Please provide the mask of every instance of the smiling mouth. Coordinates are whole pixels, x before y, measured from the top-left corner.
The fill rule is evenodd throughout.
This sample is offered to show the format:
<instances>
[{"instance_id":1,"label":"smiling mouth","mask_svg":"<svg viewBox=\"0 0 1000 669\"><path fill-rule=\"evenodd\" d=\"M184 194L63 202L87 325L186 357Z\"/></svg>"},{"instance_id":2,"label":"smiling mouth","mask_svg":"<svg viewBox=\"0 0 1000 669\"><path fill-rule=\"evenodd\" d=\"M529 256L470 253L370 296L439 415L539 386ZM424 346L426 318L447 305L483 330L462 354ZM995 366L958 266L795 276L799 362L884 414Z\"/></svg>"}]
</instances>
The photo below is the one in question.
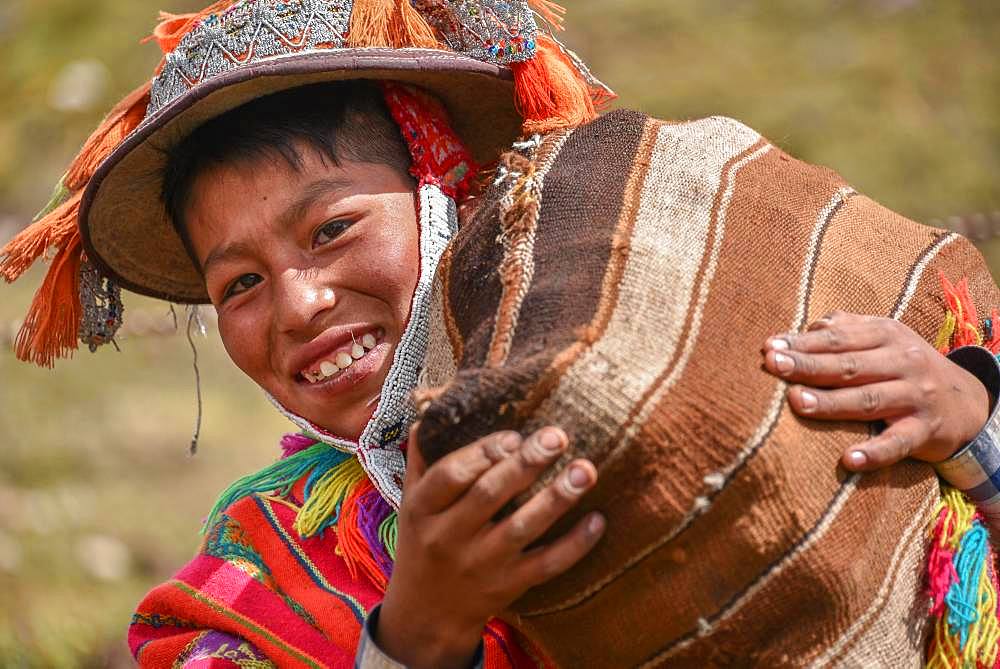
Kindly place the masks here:
<instances>
[{"instance_id":1,"label":"smiling mouth","mask_svg":"<svg viewBox=\"0 0 1000 669\"><path fill-rule=\"evenodd\" d=\"M326 355L321 359L313 363L307 368L300 371L297 376L303 381L311 385L321 383L340 376L348 370L358 361L362 359L380 343L384 337L384 331L380 328L365 333L357 338L353 338L351 343Z\"/></svg>"}]
</instances>

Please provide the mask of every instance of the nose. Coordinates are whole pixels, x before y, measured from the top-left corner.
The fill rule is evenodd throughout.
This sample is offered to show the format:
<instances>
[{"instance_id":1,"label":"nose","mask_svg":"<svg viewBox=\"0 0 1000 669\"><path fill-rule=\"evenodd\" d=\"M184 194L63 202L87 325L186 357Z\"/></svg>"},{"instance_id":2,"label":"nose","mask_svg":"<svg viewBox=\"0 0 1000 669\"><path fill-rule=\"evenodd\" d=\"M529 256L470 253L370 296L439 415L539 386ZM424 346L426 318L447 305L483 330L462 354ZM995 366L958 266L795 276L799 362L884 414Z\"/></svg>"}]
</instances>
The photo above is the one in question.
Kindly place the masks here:
<instances>
[{"instance_id":1,"label":"nose","mask_svg":"<svg viewBox=\"0 0 1000 669\"><path fill-rule=\"evenodd\" d=\"M282 333L291 333L309 329L319 315L335 307L337 302L337 297L333 288L323 282L317 271L290 270L278 276L276 296L276 325Z\"/></svg>"}]
</instances>

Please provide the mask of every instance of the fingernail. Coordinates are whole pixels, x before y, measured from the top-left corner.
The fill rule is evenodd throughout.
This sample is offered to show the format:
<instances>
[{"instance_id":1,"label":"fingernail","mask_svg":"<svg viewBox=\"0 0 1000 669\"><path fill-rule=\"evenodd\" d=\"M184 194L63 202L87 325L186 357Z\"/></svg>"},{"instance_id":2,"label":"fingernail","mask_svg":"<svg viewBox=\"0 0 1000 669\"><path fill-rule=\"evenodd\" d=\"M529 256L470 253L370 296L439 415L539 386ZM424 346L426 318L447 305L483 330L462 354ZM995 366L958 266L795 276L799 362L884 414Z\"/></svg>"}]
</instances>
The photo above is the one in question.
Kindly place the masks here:
<instances>
[{"instance_id":1,"label":"fingernail","mask_svg":"<svg viewBox=\"0 0 1000 669\"><path fill-rule=\"evenodd\" d=\"M816 395L808 391L803 390L801 393L801 403L803 411L810 412L816 408L818 403L818 399Z\"/></svg>"},{"instance_id":2,"label":"fingernail","mask_svg":"<svg viewBox=\"0 0 1000 669\"><path fill-rule=\"evenodd\" d=\"M605 527L605 518L599 513L593 513L589 518L586 525L587 532L592 536L597 536L601 534Z\"/></svg>"},{"instance_id":3,"label":"fingernail","mask_svg":"<svg viewBox=\"0 0 1000 669\"><path fill-rule=\"evenodd\" d=\"M539 436L539 442L543 449L552 453L558 452L562 450L565 443L560 432L554 429L545 429Z\"/></svg>"},{"instance_id":4,"label":"fingernail","mask_svg":"<svg viewBox=\"0 0 1000 669\"><path fill-rule=\"evenodd\" d=\"M789 356L776 352L774 358L777 369L783 374L787 374L793 371L795 366L794 359Z\"/></svg>"},{"instance_id":5,"label":"fingernail","mask_svg":"<svg viewBox=\"0 0 1000 669\"><path fill-rule=\"evenodd\" d=\"M771 348L774 350L789 350L789 344L787 340L782 338L773 338L770 342Z\"/></svg>"},{"instance_id":6,"label":"fingernail","mask_svg":"<svg viewBox=\"0 0 1000 669\"><path fill-rule=\"evenodd\" d=\"M868 459L866 454L862 451L853 451L848 454L848 459L852 466L858 467L862 467L866 464Z\"/></svg>"},{"instance_id":7,"label":"fingernail","mask_svg":"<svg viewBox=\"0 0 1000 669\"><path fill-rule=\"evenodd\" d=\"M575 465L570 467L567 478L568 484L572 491L579 492L585 489L589 484L591 479L588 471L583 466Z\"/></svg>"}]
</instances>

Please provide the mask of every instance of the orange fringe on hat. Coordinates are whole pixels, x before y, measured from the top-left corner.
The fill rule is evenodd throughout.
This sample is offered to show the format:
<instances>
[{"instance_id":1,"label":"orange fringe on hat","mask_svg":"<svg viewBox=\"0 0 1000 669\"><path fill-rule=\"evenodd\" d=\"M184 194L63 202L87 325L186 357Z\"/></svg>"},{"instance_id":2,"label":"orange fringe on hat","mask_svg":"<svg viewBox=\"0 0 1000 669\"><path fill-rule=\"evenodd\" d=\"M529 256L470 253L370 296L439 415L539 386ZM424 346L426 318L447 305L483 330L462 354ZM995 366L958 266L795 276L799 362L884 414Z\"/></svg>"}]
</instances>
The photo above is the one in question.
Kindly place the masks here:
<instances>
[{"instance_id":1,"label":"orange fringe on hat","mask_svg":"<svg viewBox=\"0 0 1000 669\"><path fill-rule=\"evenodd\" d=\"M15 281L40 257L55 249L54 257L44 281L35 296L22 326L15 339L15 352L18 359L51 368L56 358L71 356L78 346L79 322L83 312L79 294L79 276L83 255L79 226L79 209L83 193L99 166L142 121L149 103L152 81L147 81L120 101L85 142L57 187L53 200L31 225L13 238L0 252L0 277L9 282ZM161 21L149 39L156 39L164 53L172 51L184 36L206 16L233 5L236 0L221 0L197 13L181 15L160 13ZM156 71L161 71L163 64L162 60Z\"/></svg>"},{"instance_id":2,"label":"orange fringe on hat","mask_svg":"<svg viewBox=\"0 0 1000 669\"><path fill-rule=\"evenodd\" d=\"M602 102L609 97L607 92L587 82L558 43L547 35L539 34L536 40L536 54L533 59L512 64L515 82L516 107L524 119L523 128L526 134L545 133L564 128L578 127L596 118L597 112L595 101Z\"/></svg>"},{"instance_id":3,"label":"orange fringe on hat","mask_svg":"<svg viewBox=\"0 0 1000 669\"><path fill-rule=\"evenodd\" d=\"M83 255L79 227L79 210L83 192L99 165L142 120L149 102L150 82L131 93L116 106L84 144L57 188L57 194L32 224L18 234L0 250L0 276L9 283L16 280L39 258L55 248L55 255L46 277L34 298L24 322L15 339L15 352L18 359L50 368L57 357L69 357L77 347L79 323L82 312L79 294L79 273Z\"/></svg>"},{"instance_id":4,"label":"orange fringe on hat","mask_svg":"<svg viewBox=\"0 0 1000 669\"><path fill-rule=\"evenodd\" d=\"M348 47L383 47L404 48L408 47L438 49L446 48L437 38L433 29L416 9L411 5L409 0L354 0L350 21L348 39Z\"/></svg>"},{"instance_id":5,"label":"orange fringe on hat","mask_svg":"<svg viewBox=\"0 0 1000 669\"><path fill-rule=\"evenodd\" d=\"M25 320L15 339L15 352L19 360L28 361L44 367L52 367L55 358L70 355L77 347L79 324L82 313L82 308L79 298L80 267L82 258L82 244L79 235L75 235L66 246L58 251L42 284L35 296Z\"/></svg>"}]
</instances>

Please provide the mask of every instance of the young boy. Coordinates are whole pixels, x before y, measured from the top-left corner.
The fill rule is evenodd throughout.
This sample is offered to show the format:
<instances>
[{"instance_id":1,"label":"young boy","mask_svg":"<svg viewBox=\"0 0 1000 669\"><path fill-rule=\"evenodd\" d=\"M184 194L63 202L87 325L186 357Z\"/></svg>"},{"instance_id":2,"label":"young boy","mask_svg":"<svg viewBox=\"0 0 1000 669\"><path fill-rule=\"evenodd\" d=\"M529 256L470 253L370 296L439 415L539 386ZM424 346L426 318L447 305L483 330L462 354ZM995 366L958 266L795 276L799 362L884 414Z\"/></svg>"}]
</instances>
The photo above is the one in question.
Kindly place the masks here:
<instances>
[{"instance_id":1,"label":"young boy","mask_svg":"<svg viewBox=\"0 0 1000 669\"><path fill-rule=\"evenodd\" d=\"M596 482L596 470L587 460L572 461L554 482L500 522L495 512L532 484L569 445L561 430L549 427L525 438L503 432L462 448L427 469L415 447L402 451L412 413L407 400L422 359L431 278L474 170L474 161L489 162L524 129L538 133L587 122L603 93L570 53L536 31L526 4L477 2L478 11L428 3L391 5L305 2L221 2L196 16L171 18L156 33L168 56L153 86L124 101L69 169L60 206L5 248L5 277L13 278L48 246L60 249L19 344L20 355L45 364L75 345L78 336L91 345L111 339L116 315L114 289L104 280L84 284L82 304L70 293L83 267L135 290L181 302L211 301L219 313L220 334L231 357L309 437L286 441L288 457L228 490L208 521L201 554L141 603L130 632L131 648L142 666L346 666L356 662L364 666L465 667L485 660L492 666L534 665L531 642L493 617L528 588L566 570L597 543L605 522L595 513L550 545L532 544ZM978 430L988 411L981 391L974 411L931 450L944 455ZM912 372L908 383L943 377L975 396L977 382L959 369L933 364ZM445 101L466 146L450 129L439 107L423 93L386 80L420 85ZM775 354L767 363L787 375ZM441 48L439 34L460 53ZM797 380L825 385L808 373Z\"/></svg>"}]
</instances>

